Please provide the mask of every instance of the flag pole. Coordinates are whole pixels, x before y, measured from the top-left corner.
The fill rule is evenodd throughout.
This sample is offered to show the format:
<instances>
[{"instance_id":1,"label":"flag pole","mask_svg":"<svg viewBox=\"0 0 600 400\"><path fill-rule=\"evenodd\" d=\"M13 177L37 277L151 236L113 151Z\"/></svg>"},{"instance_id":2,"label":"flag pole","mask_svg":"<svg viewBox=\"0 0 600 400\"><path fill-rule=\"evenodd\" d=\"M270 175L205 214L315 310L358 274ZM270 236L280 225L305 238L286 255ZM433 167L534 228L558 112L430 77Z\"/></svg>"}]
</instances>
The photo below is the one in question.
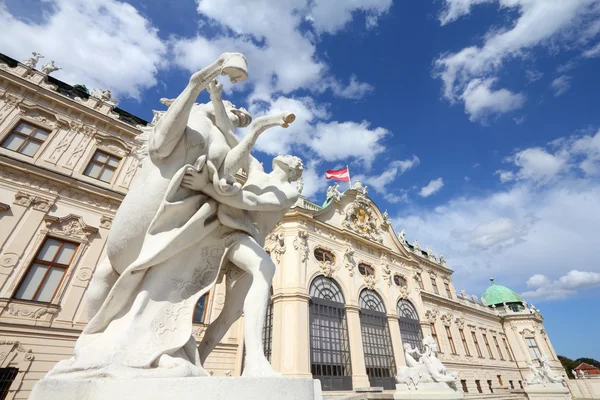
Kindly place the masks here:
<instances>
[{"instance_id":1,"label":"flag pole","mask_svg":"<svg viewBox=\"0 0 600 400\"><path fill-rule=\"evenodd\" d=\"M348 179L349 189L353 188L352 187L351 180L349 169L349 166L347 165L346 167L348 171L348 175L349 181Z\"/></svg>"}]
</instances>

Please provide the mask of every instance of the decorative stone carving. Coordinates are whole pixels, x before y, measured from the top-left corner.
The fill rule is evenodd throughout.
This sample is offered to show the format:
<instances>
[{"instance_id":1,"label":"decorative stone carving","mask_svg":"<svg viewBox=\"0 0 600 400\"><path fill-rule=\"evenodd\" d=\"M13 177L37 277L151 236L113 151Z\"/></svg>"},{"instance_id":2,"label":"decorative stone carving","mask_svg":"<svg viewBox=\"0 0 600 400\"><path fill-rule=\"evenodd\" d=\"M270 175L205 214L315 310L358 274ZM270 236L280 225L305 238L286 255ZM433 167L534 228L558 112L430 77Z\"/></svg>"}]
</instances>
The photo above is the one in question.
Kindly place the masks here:
<instances>
[{"instance_id":1,"label":"decorative stone carving","mask_svg":"<svg viewBox=\"0 0 600 400\"><path fill-rule=\"evenodd\" d=\"M415 239L412 244L414 251L418 253L420 252L420 245L417 239Z\"/></svg>"},{"instance_id":2,"label":"decorative stone carving","mask_svg":"<svg viewBox=\"0 0 600 400\"><path fill-rule=\"evenodd\" d=\"M158 101L162 104L168 107L172 106L170 105L177 99L175 99L162 98Z\"/></svg>"},{"instance_id":3,"label":"decorative stone carving","mask_svg":"<svg viewBox=\"0 0 600 400\"><path fill-rule=\"evenodd\" d=\"M298 192L298 194L302 194L304 185L304 182L302 177L300 177L296 182L296 189Z\"/></svg>"},{"instance_id":4,"label":"decorative stone carving","mask_svg":"<svg viewBox=\"0 0 600 400\"><path fill-rule=\"evenodd\" d=\"M403 244L406 244L406 240L405 235L406 234L404 229L403 228L399 234L398 232L398 237L399 241Z\"/></svg>"},{"instance_id":5,"label":"decorative stone carving","mask_svg":"<svg viewBox=\"0 0 600 400\"><path fill-rule=\"evenodd\" d=\"M340 268L335 264L328 260L325 261L318 261L317 264L323 275L328 278L331 278L335 272Z\"/></svg>"},{"instance_id":6,"label":"decorative stone carving","mask_svg":"<svg viewBox=\"0 0 600 400\"><path fill-rule=\"evenodd\" d=\"M390 218L389 217L388 210L386 209L383 214L383 223L386 225L391 225L392 222Z\"/></svg>"},{"instance_id":7,"label":"decorative stone carving","mask_svg":"<svg viewBox=\"0 0 600 400\"><path fill-rule=\"evenodd\" d=\"M277 263L280 263L281 259L281 256L285 253L286 249L285 241L285 237L283 232L273 233L269 235L269 239L276 243L270 249L272 255L274 256Z\"/></svg>"},{"instance_id":8,"label":"decorative stone carving","mask_svg":"<svg viewBox=\"0 0 600 400\"><path fill-rule=\"evenodd\" d=\"M439 310L427 310L425 314L425 319L431 323L433 323L436 321L439 314Z\"/></svg>"},{"instance_id":9,"label":"decorative stone carving","mask_svg":"<svg viewBox=\"0 0 600 400\"><path fill-rule=\"evenodd\" d=\"M367 238L381 243L383 240L381 235L382 233L377 222L377 217L368 200L365 196L358 193L354 201L346 208L345 213L346 217L342 223L343 227Z\"/></svg>"},{"instance_id":10,"label":"decorative stone carving","mask_svg":"<svg viewBox=\"0 0 600 400\"><path fill-rule=\"evenodd\" d=\"M23 63L26 67L31 68L36 68L37 64L41 58L45 57L39 53L35 52L32 52L32 56L24 60Z\"/></svg>"},{"instance_id":11,"label":"decorative stone carving","mask_svg":"<svg viewBox=\"0 0 600 400\"><path fill-rule=\"evenodd\" d=\"M86 267L82 267L81 269L80 267L76 275L76 278L80 280L85 282L90 280L93 274L93 270L90 268Z\"/></svg>"},{"instance_id":12,"label":"decorative stone carving","mask_svg":"<svg viewBox=\"0 0 600 400\"><path fill-rule=\"evenodd\" d=\"M393 281L392 271L390 265L386 262L384 261L381 265L381 270L383 275L383 279L387 282L388 286L391 286Z\"/></svg>"},{"instance_id":13,"label":"decorative stone carving","mask_svg":"<svg viewBox=\"0 0 600 400\"><path fill-rule=\"evenodd\" d=\"M453 317L451 314L445 313L447 314L443 314L440 318L440 320L444 325L449 326L451 325Z\"/></svg>"},{"instance_id":14,"label":"decorative stone carving","mask_svg":"<svg viewBox=\"0 0 600 400\"><path fill-rule=\"evenodd\" d=\"M85 224L82 217L71 214L62 218L51 216L46 216L44 219L49 232L58 234L80 240L88 240L93 234L97 233L99 229Z\"/></svg>"},{"instance_id":15,"label":"decorative stone carving","mask_svg":"<svg viewBox=\"0 0 600 400\"><path fill-rule=\"evenodd\" d=\"M399 298L402 299L408 299L410 293L408 287L402 286L400 287L398 287L399 293Z\"/></svg>"},{"instance_id":16,"label":"decorative stone carving","mask_svg":"<svg viewBox=\"0 0 600 400\"><path fill-rule=\"evenodd\" d=\"M308 238L308 232L304 230L299 230L297 236L293 241L294 249L299 252L301 264L307 261L309 255Z\"/></svg>"},{"instance_id":17,"label":"decorative stone carving","mask_svg":"<svg viewBox=\"0 0 600 400\"><path fill-rule=\"evenodd\" d=\"M338 183L334 183L333 185L328 187L326 193L326 198L327 200L332 198L337 201L341 200L342 194L339 190L339 185Z\"/></svg>"},{"instance_id":18,"label":"decorative stone carving","mask_svg":"<svg viewBox=\"0 0 600 400\"><path fill-rule=\"evenodd\" d=\"M365 283L367 288L373 291L378 281L377 277L372 275L367 275L369 276L363 276Z\"/></svg>"},{"instance_id":19,"label":"decorative stone carving","mask_svg":"<svg viewBox=\"0 0 600 400\"><path fill-rule=\"evenodd\" d=\"M18 254L14 253L6 253L1 256L0 257L0 266L6 268L11 268L16 265L20 257Z\"/></svg>"},{"instance_id":20,"label":"decorative stone carving","mask_svg":"<svg viewBox=\"0 0 600 400\"><path fill-rule=\"evenodd\" d=\"M123 176L122 183L121 181L121 186L125 188L129 188L129 186L135 174L135 173L140 165L140 161L135 157L131 157L129 163L129 164Z\"/></svg>"},{"instance_id":21,"label":"decorative stone carving","mask_svg":"<svg viewBox=\"0 0 600 400\"><path fill-rule=\"evenodd\" d=\"M437 261L434 254L432 249L431 247L427 247L425 251L426 251L428 259L432 260L433 261Z\"/></svg>"},{"instance_id":22,"label":"decorative stone carving","mask_svg":"<svg viewBox=\"0 0 600 400\"><path fill-rule=\"evenodd\" d=\"M112 138L103 137L95 136L94 138L96 141L98 146L103 148L122 157L126 156L130 153L131 149L129 149L125 143L119 140Z\"/></svg>"},{"instance_id":23,"label":"decorative stone carving","mask_svg":"<svg viewBox=\"0 0 600 400\"><path fill-rule=\"evenodd\" d=\"M472 295L471 298L472 301L476 303L479 303L479 300L477 296L476 295Z\"/></svg>"},{"instance_id":24,"label":"decorative stone carving","mask_svg":"<svg viewBox=\"0 0 600 400\"><path fill-rule=\"evenodd\" d=\"M439 262L441 265L445 267L447 265L444 255L441 253L440 252L439 258Z\"/></svg>"},{"instance_id":25,"label":"decorative stone carving","mask_svg":"<svg viewBox=\"0 0 600 400\"><path fill-rule=\"evenodd\" d=\"M487 306L488 306L488 304L484 297L482 297L481 300L482 305Z\"/></svg>"},{"instance_id":26,"label":"decorative stone carving","mask_svg":"<svg viewBox=\"0 0 600 400\"><path fill-rule=\"evenodd\" d=\"M114 106L118 105L119 99L113 98L112 95L111 91L108 89L97 89L97 88L92 91L91 95L101 100Z\"/></svg>"},{"instance_id":27,"label":"decorative stone carving","mask_svg":"<svg viewBox=\"0 0 600 400\"><path fill-rule=\"evenodd\" d=\"M8 115L10 113L14 110L14 108L18 106L23 100L21 97L5 92L3 96L4 98L4 104L0 108L0 121L5 119Z\"/></svg>"},{"instance_id":28,"label":"decorative stone carving","mask_svg":"<svg viewBox=\"0 0 600 400\"><path fill-rule=\"evenodd\" d=\"M525 379L525 383L528 385L532 385L550 383L564 383L564 378L554 373L551 368L548 360L546 356L543 354L537 365L536 361L528 361L527 364L529 368L529 375Z\"/></svg>"},{"instance_id":29,"label":"decorative stone carving","mask_svg":"<svg viewBox=\"0 0 600 400\"><path fill-rule=\"evenodd\" d=\"M459 329L463 329L465 324L465 320L462 318L458 317L455 319L455 323Z\"/></svg>"},{"instance_id":30,"label":"decorative stone carving","mask_svg":"<svg viewBox=\"0 0 600 400\"><path fill-rule=\"evenodd\" d=\"M27 207L31 204L35 197L23 192L20 191L15 194L15 199L14 204L21 205L19 206Z\"/></svg>"},{"instance_id":31,"label":"decorative stone carving","mask_svg":"<svg viewBox=\"0 0 600 400\"><path fill-rule=\"evenodd\" d=\"M34 319L39 319L47 314L54 314L58 311L55 308L43 307L32 309L20 304L10 303L8 306L8 314L15 317L24 317Z\"/></svg>"},{"instance_id":32,"label":"decorative stone carving","mask_svg":"<svg viewBox=\"0 0 600 400\"><path fill-rule=\"evenodd\" d=\"M399 368L396 380L399 384L405 384L410 388L419 389L426 385L425 384L435 382L440 383L444 383L448 385L448 389L457 390L455 384L458 376L457 372L449 373L441 362L437 357L438 349L436 340L429 334L423 340L423 346L424 350L422 354L418 348L414 348L409 344L404 345L405 358L407 365ZM446 397L437 397L441 399Z\"/></svg>"},{"instance_id":33,"label":"decorative stone carving","mask_svg":"<svg viewBox=\"0 0 600 400\"><path fill-rule=\"evenodd\" d=\"M54 60L50 60L49 62L42 66L42 68L40 72L43 74L48 75L61 69L61 68L56 65Z\"/></svg>"},{"instance_id":34,"label":"decorative stone carving","mask_svg":"<svg viewBox=\"0 0 600 400\"><path fill-rule=\"evenodd\" d=\"M460 292L461 297L464 299L468 299L468 295L465 289L462 289Z\"/></svg>"},{"instance_id":35,"label":"decorative stone carving","mask_svg":"<svg viewBox=\"0 0 600 400\"><path fill-rule=\"evenodd\" d=\"M350 276L353 277L354 275L356 263L354 259L354 255L355 251L354 250L351 246L347 246L344 252L344 265L345 267L348 271Z\"/></svg>"},{"instance_id":36,"label":"decorative stone carving","mask_svg":"<svg viewBox=\"0 0 600 400\"><path fill-rule=\"evenodd\" d=\"M38 211L44 212L48 212L55 202L52 200L40 197L35 197L32 202L33 202L33 208Z\"/></svg>"},{"instance_id":37,"label":"decorative stone carving","mask_svg":"<svg viewBox=\"0 0 600 400\"><path fill-rule=\"evenodd\" d=\"M363 185L362 184L360 181L354 181L356 182L352 185L352 189L357 191L365 195L368 193L368 187Z\"/></svg>"},{"instance_id":38,"label":"decorative stone carving","mask_svg":"<svg viewBox=\"0 0 600 400\"><path fill-rule=\"evenodd\" d=\"M103 215L100 220L100 225L101 227L106 229L110 229L113 220L111 217L104 215Z\"/></svg>"},{"instance_id":39,"label":"decorative stone carving","mask_svg":"<svg viewBox=\"0 0 600 400\"><path fill-rule=\"evenodd\" d=\"M18 106L20 115L28 118L35 121L40 124L44 126L48 127L52 129L56 129L64 125L64 121L59 121L57 117L51 113L44 110L34 105L24 103L20 103Z\"/></svg>"}]
</instances>

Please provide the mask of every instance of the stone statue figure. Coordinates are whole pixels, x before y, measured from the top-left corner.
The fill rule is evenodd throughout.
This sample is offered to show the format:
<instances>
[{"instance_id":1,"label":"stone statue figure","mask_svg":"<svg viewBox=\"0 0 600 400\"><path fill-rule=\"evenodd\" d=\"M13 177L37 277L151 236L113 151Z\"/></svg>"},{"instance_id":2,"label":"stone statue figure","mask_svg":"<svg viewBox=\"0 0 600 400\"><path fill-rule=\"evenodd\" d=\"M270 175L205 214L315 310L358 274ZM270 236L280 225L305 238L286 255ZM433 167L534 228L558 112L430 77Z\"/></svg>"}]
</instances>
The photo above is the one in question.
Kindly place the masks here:
<instances>
[{"instance_id":1,"label":"stone statue figure","mask_svg":"<svg viewBox=\"0 0 600 400\"><path fill-rule=\"evenodd\" d=\"M119 101L118 99L113 97L111 91L108 89L94 89L92 92L92 96L93 96L102 100L108 103L110 103L116 105Z\"/></svg>"},{"instance_id":2,"label":"stone statue figure","mask_svg":"<svg viewBox=\"0 0 600 400\"><path fill-rule=\"evenodd\" d=\"M573 369L572 372L572 376L573 374L574 379L578 379L577 371Z\"/></svg>"},{"instance_id":3,"label":"stone statue figure","mask_svg":"<svg viewBox=\"0 0 600 400\"><path fill-rule=\"evenodd\" d=\"M120 378L208 376L201 365L229 328L244 311L245 376L276 376L263 354L261 334L275 265L263 248L266 235L299 197L291 182L299 180L303 169L302 160L292 156L278 156L273 161L273 172L266 173L259 162L250 155L251 148L259 134L272 126L286 126L293 121L293 114L285 113L257 119L246 137L241 142L234 134L235 127L249 126L252 118L247 112L221 99L221 85L216 81L217 75L228 75L233 83L247 78L246 59L239 53L224 53L213 63L192 75L188 85L156 123L139 135L141 166L114 219L107 243L107 256L97 267L87 292L87 308L91 319L76 342L73 358L60 362L47 375L52 378ZM220 279L226 279L226 297L221 314L207 329L198 350L192 332L192 317L197 301ZM231 177L240 167L247 172L247 181L243 186ZM210 91L211 103L195 104L196 98L204 88Z\"/></svg>"},{"instance_id":4,"label":"stone statue figure","mask_svg":"<svg viewBox=\"0 0 600 400\"><path fill-rule=\"evenodd\" d=\"M61 68L56 65L54 60L50 60L50 61L42 66L41 73L48 75L61 69Z\"/></svg>"},{"instance_id":5,"label":"stone statue figure","mask_svg":"<svg viewBox=\"0 0 600 400\"><path fill-rule=\"evenodd\" d=\"M23 63L26 66L30 68L36 68L38 62L41 58L45 57L39 53L35 52L32 52L32 56L24 60Z\"/></svg>"},{"instance_id":6,"label":"stone statue figure","mask_svg":"<svg viewBox=\"0 0 600 400\"><path fill-rule=\"evenodd\" d=\"M430 383L432 382L445 383L450 387L456 390L455 386L458 374L456 372L448 373L445 367L437 357L438 349L436 340L431 335L427 335L423 340L423 350L422 354L417 348L413 349L410 344L405 344L404 347L407 366L401 367L396 378L396 382L406 384L410 387L418 388L421 383ZM418 361L414 358L415 354L419 357Z\"/></svg>"},{"instance_id":7,"label":"stone statue figure","mask_svg":"<svg viewBox=\"0 0 600 400\"><path fill-rule=\"evenodd\" d=\"M338 183L334 183L334 184L328 187L326 191L326 198L327 200L332 198L336 200L340 200L341 196L341 194L339 190L339 185Z\"/></svg>"},{"instance_id":8,"label":"stone statue figure","mask_svg":"<svg viewBox=\"0 0 600 400\"><path fill-rule=\"evenodd\" d=\"M406 241L405 234L406 236L405 229L402 229L400 233L398 234L398 238L400 241L400 242L404 244Z\"/></svg>"},{"instance_id":9,"label":"stone statue figure","mask_svg":"<svg viewBox=\"0 0 600 400\"><path fill-rule=\"evenodd\" d=\"M549 364L548 358L544 355L542 355L538 363L534 361L528 361L527 363L529 370L529 374L526 378L525 381L527 385L543 384L552 383L563 383L565 378L553 372Z\"/></svg>"}]
</instances>

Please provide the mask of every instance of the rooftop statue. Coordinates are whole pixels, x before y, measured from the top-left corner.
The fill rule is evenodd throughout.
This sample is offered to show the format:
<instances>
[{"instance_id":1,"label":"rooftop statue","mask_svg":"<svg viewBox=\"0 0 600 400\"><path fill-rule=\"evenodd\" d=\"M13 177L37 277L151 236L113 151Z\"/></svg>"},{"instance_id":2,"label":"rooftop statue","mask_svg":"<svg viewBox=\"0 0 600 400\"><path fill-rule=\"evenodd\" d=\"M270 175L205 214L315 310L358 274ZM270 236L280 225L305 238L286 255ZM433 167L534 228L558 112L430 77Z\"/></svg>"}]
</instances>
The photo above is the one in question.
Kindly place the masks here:
<instances>
[{"instance_id":1,"label":"rooftop statue","mask_svg":"<svg viewBox=\"0 0 600 400\"><path fill-rule=\"evenodd\" d=\"M544 355L542 355L538 363L535 361L528 361L527 364L529 368L529 374L526 378L525 381L527 385L543 384L550 383L563 383L565 379L561 376L556 374L551 368L549 364L548 358Z\"/></svg>"},{"instance_id":2,"label":"rooftop statue","mask_svg":"<svg viewBox=\"0 0 600 400\"><path fill-rule=\"evenodd\" d=\"M146 128L140 136L141 167L114 219L107 243L107 258L97 267L87 292L87 306L91 319L76 343L73 358L58 363L47 376L53 378L141 378L207 376L202 364L231 326L244 313L245 366L244 376L277 376L263 353L262 334L270 286L276 266L263 248L265 237L298 198L298 192L291 183L301 178L303 166L299 158L289 155L274 157L272 172L266 173L250 152L258 136L267 129L277 126L287 127L294 119L293 114L286 112L257 119L241 142L234 134L235 128L248 126L252 119L248 112L222 99L222 85L215 79L220 75L227 75L233 83L247 79L246 59L239 53L224 53L214 62L191 76L188 85L153 126ZM192 333L192 317L198 300L221 279L226 281L226 299L219 317L209 325L198 348ZM196 105L195 100L203 89L209 89L211 103ZM233 176L241 168L247 172L247 180L242 186ZM101 98L111 98L109 91L103 91Z\"/></svg>"},{"instance_id":3,"label":"rooftop statue","mask_svg":"<svg viewBox=\"0 0 600 400\"><path fill-rule=\"evenodd\" d=\"M30 68L36 68L38 62L41 58L45 57L39 53L35 52L32 52L32 56L24 60L23 63L26 66Z\"/></svg>"},{"instance_id":4,"label":"rooftop statue","mask_svg":"<svg viewBox=\"0 0 600 400\"><path fill-rule=\"evenodd\" d=\"M41 73L48 75L61 69L61 68L56 65L54 60L50 60L50 61L42 66Z\"/></svg>"}]
</instances>

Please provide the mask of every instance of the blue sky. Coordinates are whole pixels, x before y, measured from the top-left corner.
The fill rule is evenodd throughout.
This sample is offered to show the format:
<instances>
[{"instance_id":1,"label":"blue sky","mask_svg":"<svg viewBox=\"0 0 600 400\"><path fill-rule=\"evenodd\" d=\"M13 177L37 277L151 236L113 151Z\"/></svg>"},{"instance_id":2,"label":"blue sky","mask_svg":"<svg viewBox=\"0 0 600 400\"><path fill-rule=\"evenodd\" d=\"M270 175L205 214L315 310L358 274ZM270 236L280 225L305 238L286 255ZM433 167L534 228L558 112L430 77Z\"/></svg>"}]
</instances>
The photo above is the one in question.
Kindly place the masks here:
<instances>
[{"instance_id":1,"label":"blue sky","mask_svg":"<svg viewBox=\"0 0 600 400\"><path fill-rule=\"evenodd\" d=\"M64 68L53 75L70 83L110 89L121 99L119 107L150 120L154 109L163 109L159 97L176 97L191 74L217 58L224 51L242 51L249 60L250 79L243 84L226 84L227 98L259 115L285 109L296 113L297 121L287 130L275 129L266 133L257 144L256 155L268 165L274 154L291 152L305 159L305 196L321 204L327 184L323 177L324 170L349 164L352 176L369 186L369 196L392 217L397 232L405 228L407 240L443 253L454 272L455 287L480 296L491 277L521 293L541 310L557 352L572 357L588 356L600 359L600 348L588 332L600 329L599 313L588 305L600 301L600 263L598 259L600 216L600 80L596 77L600 62L600 0L311 0L179 0L175 1L141 0L122 2L114 0L0 0L0 25L4 26L0 51L20 59L37 50Z\"/></svg>"}]
</instances>

